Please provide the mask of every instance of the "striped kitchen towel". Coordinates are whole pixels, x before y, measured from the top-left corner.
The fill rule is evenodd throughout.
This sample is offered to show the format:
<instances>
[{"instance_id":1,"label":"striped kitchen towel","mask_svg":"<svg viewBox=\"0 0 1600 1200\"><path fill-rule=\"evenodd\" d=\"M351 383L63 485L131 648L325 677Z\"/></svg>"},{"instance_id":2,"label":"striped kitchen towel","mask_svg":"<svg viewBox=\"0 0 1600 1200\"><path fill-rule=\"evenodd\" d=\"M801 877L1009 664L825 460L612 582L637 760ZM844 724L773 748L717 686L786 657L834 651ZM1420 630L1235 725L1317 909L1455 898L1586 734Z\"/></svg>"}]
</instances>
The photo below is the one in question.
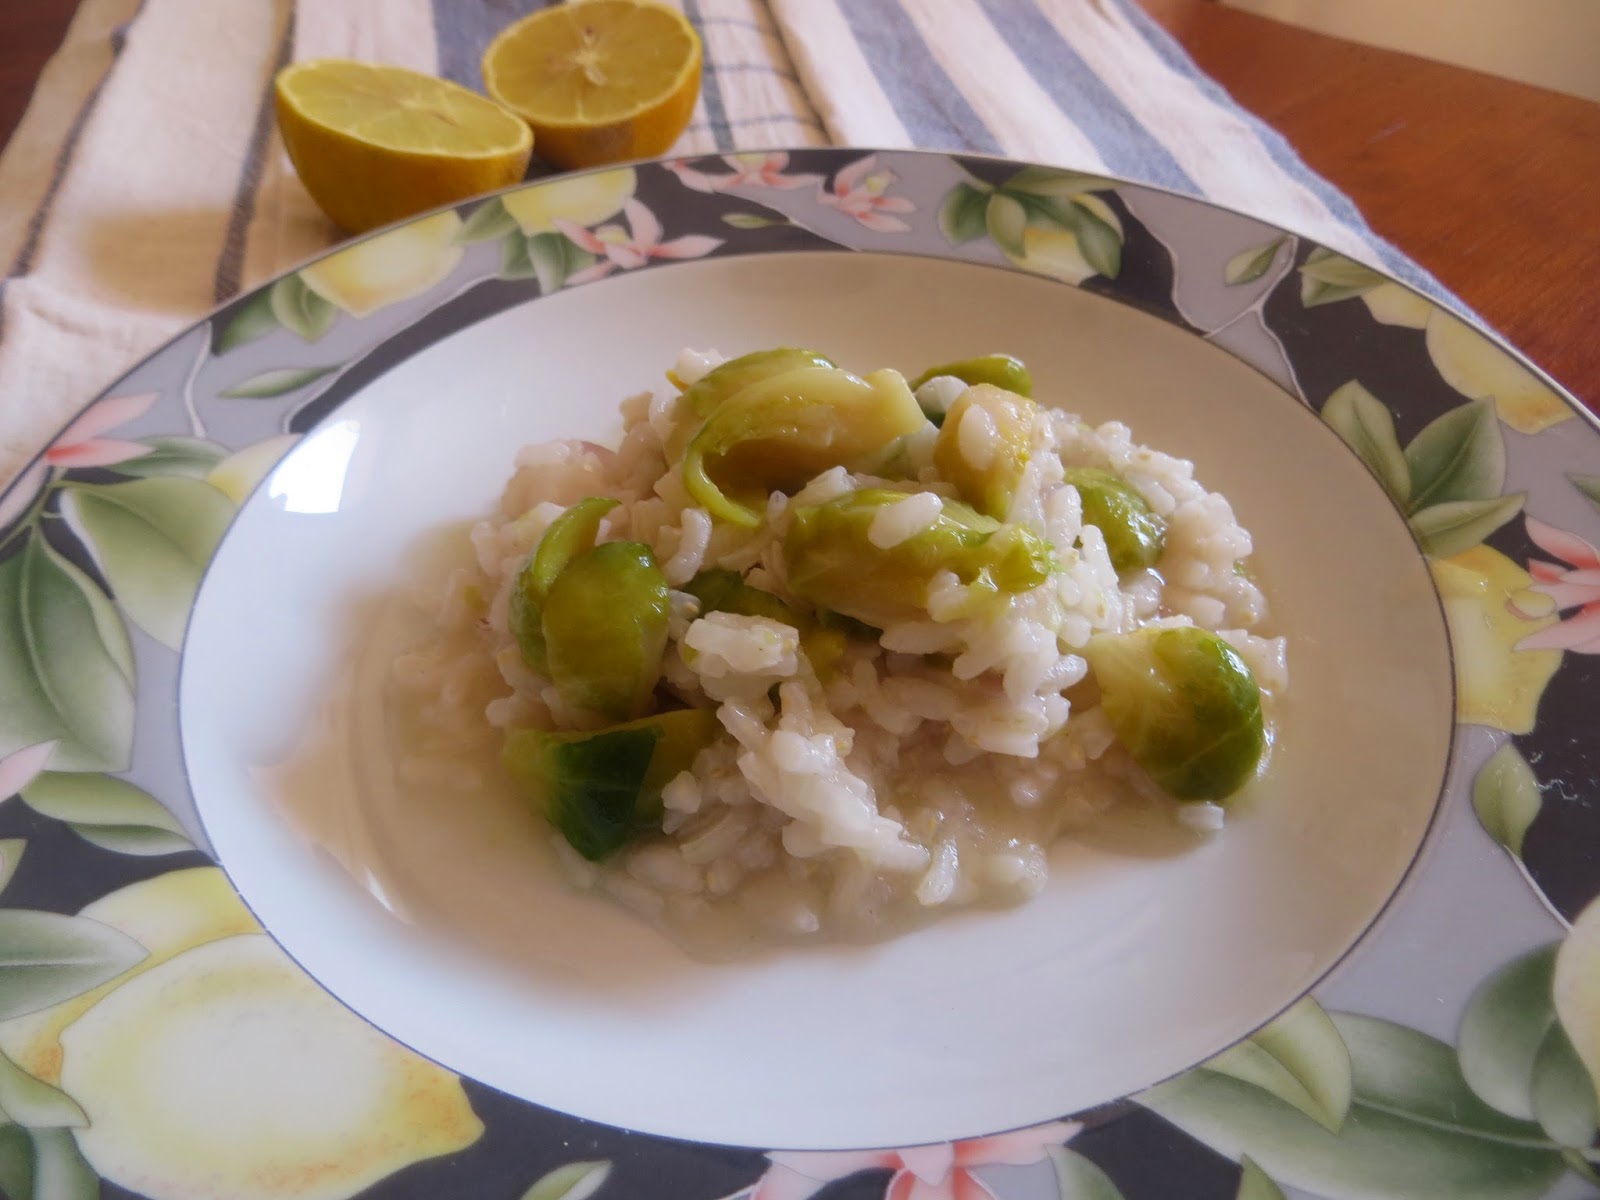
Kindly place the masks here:
<instances>
[{"instance_id":1,"label":"striped kitchen towel","mask_svg":"<svg viewBox=\"0 0 1600 1200\"><path fill-rule=\"evenodd\" d=\"M332 56L402 64L480 87L478 56L496 31L540 4L535 0L84 0L0 165L0 482L98 390L161 341L231 295L329 246L339 236L297 184L273 129L269 82L290 59ZM671 0L699 27L708 50L702 96L678 151L702 153L829 143L978 151L1128 177L1211 198L1289 227L1440 293L1436 283L1371 232L1349 201L1305 166L1282 139L1233 104L1131 0Z\"/></svg>"}]
</instances>

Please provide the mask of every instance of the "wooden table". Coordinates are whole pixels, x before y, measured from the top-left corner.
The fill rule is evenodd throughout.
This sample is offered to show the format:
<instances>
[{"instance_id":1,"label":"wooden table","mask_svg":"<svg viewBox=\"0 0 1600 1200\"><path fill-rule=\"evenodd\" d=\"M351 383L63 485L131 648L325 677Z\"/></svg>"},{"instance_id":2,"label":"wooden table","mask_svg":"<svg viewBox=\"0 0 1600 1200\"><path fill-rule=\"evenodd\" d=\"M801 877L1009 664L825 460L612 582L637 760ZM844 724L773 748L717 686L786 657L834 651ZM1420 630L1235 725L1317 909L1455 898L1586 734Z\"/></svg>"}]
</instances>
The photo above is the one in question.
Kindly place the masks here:
<instances>
[{"instance_id":1,"label":"wooden table","mask_svg":"<svg viewBox=\"0 0 1600 1200\"><path fill-rule=\"evenodd\" d=\"M1311 166L1351 196L1377 231L1414 257L1592 408L1600 404L1600 105L1422 59L1329 38L1201 0L1140 0L1200 64L1242 103L1285 134ZM0 4L0 145L9 138L45 58L60 41L76 0L30 0Z\"/></svg>"}]
</instances>

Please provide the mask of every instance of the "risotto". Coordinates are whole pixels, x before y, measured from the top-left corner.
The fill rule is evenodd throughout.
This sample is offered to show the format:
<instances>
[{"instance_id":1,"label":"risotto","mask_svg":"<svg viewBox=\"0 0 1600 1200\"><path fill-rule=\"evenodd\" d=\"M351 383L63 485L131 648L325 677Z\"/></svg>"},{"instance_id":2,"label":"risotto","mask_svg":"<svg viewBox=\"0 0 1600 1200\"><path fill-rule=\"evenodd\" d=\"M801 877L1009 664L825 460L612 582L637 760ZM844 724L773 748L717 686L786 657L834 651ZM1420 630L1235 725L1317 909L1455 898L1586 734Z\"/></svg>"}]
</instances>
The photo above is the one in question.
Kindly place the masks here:
<instances>
[{"instance_id":1,"label":"risotto","mask_svg":"<svg viewBox=\"0 0 1600 1200\"><path fill-rule=\"evenodd\" d=\"M427 597L432 633L394 662L402 779L448 779L453 761L488 743L541 821L571 884L605 893L680 935L718 925L752 941L879 936L944 910L1025 901L1046 884L1049 845L1119 806L1159 814L1203 837L1221 832L1230 799L1263 769L1287 675L1284 640L1259 635L1267 604L1247 565L1252 543L1223 496L1203 488L1189 463L1136 443L1123 424L1091 425L1033 391L1026 367L1001 354L933 368L911 382L894 369L855 375L811 351L780 349L735 358L685 350L662 388L623 401L620 445L559 441L521 449L497 513L470 528L471 558Z\"/></svg>"}]
</instances>

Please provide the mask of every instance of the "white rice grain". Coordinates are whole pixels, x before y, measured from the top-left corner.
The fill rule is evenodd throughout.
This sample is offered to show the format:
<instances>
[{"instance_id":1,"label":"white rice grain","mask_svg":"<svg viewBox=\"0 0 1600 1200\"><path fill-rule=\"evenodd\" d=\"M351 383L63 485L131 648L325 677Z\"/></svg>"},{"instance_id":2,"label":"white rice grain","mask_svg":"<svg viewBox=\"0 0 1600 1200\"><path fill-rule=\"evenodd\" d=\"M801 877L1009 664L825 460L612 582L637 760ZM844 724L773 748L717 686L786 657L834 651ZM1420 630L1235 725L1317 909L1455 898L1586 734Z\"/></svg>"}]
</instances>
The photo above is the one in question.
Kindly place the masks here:
<instances>
[{"instance_id":1,"label":"white rice grain","mask_svg":"<svg viewBox=\"0 0 1600 1200\"><path fill-rule=\"evenodd\" d=\"M875 511L868 528L868 540L876 547L887 550L913 537L936 522L942 513L942 499L932 492L919 492L908 496L904 499L883 505Z\"/></svg>"}]
</instances>

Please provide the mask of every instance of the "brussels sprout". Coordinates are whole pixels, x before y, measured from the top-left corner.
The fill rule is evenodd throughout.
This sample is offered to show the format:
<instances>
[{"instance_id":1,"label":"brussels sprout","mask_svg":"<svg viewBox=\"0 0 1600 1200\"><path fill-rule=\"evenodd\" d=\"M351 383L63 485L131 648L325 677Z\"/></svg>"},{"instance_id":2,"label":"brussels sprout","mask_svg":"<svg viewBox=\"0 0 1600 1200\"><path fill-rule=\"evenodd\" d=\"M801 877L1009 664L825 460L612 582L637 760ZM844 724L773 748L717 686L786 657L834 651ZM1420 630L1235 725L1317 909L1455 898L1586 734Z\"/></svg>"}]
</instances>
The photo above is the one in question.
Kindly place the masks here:
<instances>
[{"instance_id":1,"label":"brussels sprout","mask_svg":"<svg viewBox=\"0 0 1600 1200\"><path fill-rule=\"evenodd\" d=\"M529 801L585 859L599 861L648 828L659 817L661 789L678 774L692 766L696 754L716 737L720 727L713 710L689 709L664 713L595 732L553 732L525 729L508 733L502 755L503 763Z\"/></svg>"},{"instance_id":2,"label":"brussels sprout","mask_svg":"<svg viewBox=\"0 0 1600 1200\"><path fill-rule=\"evenodd\" d=\"M1096 526L1104 537L1112 564L1118 573L1154 566L1164 552L1165 521L1152 511L1142 495L1128 482L1112 472L1091 468L1072 468L1065 471L1065 482L1075 487L1081 497L1084 523Z\"/></svg>"},{"instance_id":3,"label":"brussels sprout","mask_svg":"<svg viewBox=\"0 0 1600 1200\"><path fill-rule=\"evenodd\" d=\"M1030 399L983 382L969 388L955 401L941 427L934 449L934 464L944 478L954 484L963 499L988 516L1004 521L1028 461L1037 408Z\"/></svg>"},{"instance_id":4,"label":"brussels sprout","mask_svg":"<svg viewBox=\"0 0 1600 1200\"><path fill-rule=\"evenodd\" d=\"M573 558L594 546L601 518L618 504L617 500L604 497L586 497L568 508L551 523L520 569L510 594L509 627L517 641L524 661L530 668L542 674L548 672L542 626L542 609L551 585L562 570Z\"/></svg>"},{"instance_id":5,"label":"brussels sprout","mask_svg":"<svg viewBox=\"0 0 1600 1200\"><path fill-rule=\"evenodd\" d=\"M549 679L567 703L619 721L644 714L660 675L670 609L667 583L647 546L633 542L607 542L575 557L551 584L542 609L542 628Z\"/></svg>"},{"instance_id":6,"label":"brussels sprout","mask_svg":"<svg viewBox=\"0 0 1600 1200\"><path fill-rule=\"evenodd\" d=\"M796 489L824 470L841 465L853 470L867 470L894 450L898 439L926 426L926 421L903 377L893 370L876 371L862 378L834 368L803 367L755 381L724 400L705 420L683 454L683 479L688 492L715 517L750 529L759 526L770 491Z\"/></svg>"},{"instance_id":7,"label":"brussels sprout","mask_svg":"<svg viewBox=\"0 0 1600 1200\"><path fill-rule=\"evenodd\" d=\"M823 355L804 349L778 348L749 353L720 364L694 383L682 389L674 425L665 440L665 451L670 462L681 457L689 441L705 419L728 398L750 384L788 371L807 367L832 368L835 364Z\"/></svg>"},{"instance_id":8,"label":"brussels sprout","mask_svg":"<svg viewBox=\"0 0 1600 1200\"><path fill-rule=\"evenodd\" d=\"M919 383L913 390L916 399L924 414L935 428L941 428L951 407L960 396L964 394L970 385L955 376L935 376Z\"/></svg>"},{"instance_id":9,"label":"brussels sprout","mask_svg":"<svg viewBox=\"0 0 1600 1200\"><path fill-rule=\"evenodd\" d=\"M1144 629L1128 635L1103 635L1092 638L1084 652L1101 692L1102 704L1119 742L1160 787L1179 800L1220 801L1235 793L1253 776L1267 747L1259 688L1243 659L1217 635L1195 627Z\"/></svg>"},{"instance_id":10,"label":"brussels sprout","mask_svg":"<svg viewBox=\"0 0 1600 1200\"><path fill-rule=\"evenodd\" d=\"M717 611L767 618L799 628L801 618L777 596L752 586L736 571L723 568L710 568L699 572L683 589L699 601L701 614Z\"/></svg>"},{"instance_id":11,"label":"brussels sprout","mask_svg":"<svg viewBox=\"0 0 1600 1200\"><path fill-rule=\"evenodd\" d=\"M792 370L809 367L820 368L833 368L836 364L817 352L795 348L777 348L749 353L722 363L684 391L683 401L696 417L705 419L725 400L749 384Z\"/></svg>"},{"instance_id":12,"label":"brussels sprout","mask_svg":"<svg viewBox=\"0 0 1600 1200\"><path fill-rule=\"evenodd\" d=\"M978 584L996 598L1030 589L1046 580L1053 567L1049 546L1024 527L1002 524L957 501L944 500L939 516L927 528L886 549L874 545L868 536L874 517L883 506L908 499L904 492L866 488L817 506L797 506L784 544L790 589L811 603L880 628L892 622L926 617L927 586L937 572L952 571L964 584Z\"/></svg>"},{"instance_id":13,"label":"brussels sprout","mask_svg":"<svg viewBox=\"0 0 1600 1200\"><path fill-rule=\"evenodd\" d=\"M913 392L930 379L941 376L955 377L970 385L989 384L1028 399L1032 394L1032 377L1025 364L1013 356L999 353L980 356L927 369L911 384Z\"/></svg>"},{"instance_id":14,"label":"brussels sprout","mask_svg":"<svg viewBox=\"0 0 1600 1200\"><path fill-rule=\"evenodd\" d=\"M820 680L829 682L852 634L876 638L877 631L838 615L820 611L808 617L800 614L776 596L749 585L738 572L721 568L700 571L684 588L700 602L701 614L717 611L767 618L796 628L799 632L801 649Z\"/></svg>"}]
</instances>

